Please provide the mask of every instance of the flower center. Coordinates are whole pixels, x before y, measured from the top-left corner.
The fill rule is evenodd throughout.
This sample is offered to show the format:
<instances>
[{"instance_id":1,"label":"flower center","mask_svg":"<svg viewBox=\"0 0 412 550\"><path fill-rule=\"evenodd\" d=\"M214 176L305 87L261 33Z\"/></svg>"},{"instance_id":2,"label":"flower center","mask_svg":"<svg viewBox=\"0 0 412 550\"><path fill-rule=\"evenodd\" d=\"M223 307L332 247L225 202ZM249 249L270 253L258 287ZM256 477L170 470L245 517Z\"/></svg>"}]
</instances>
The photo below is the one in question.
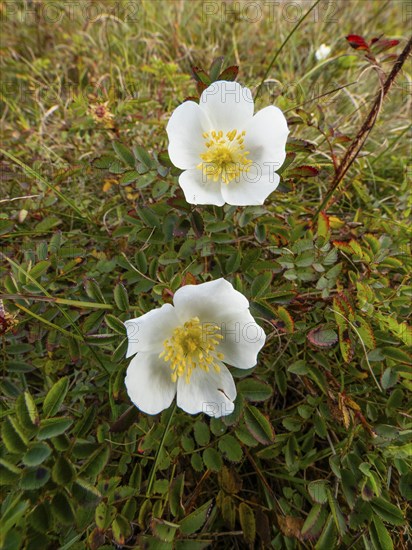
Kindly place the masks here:
<instances>
[{"instance_id":1,"label":"flower center","mask_svg":"<svg viewBox=\"0 0 412 550\"><path fill-rule=\"evenodd\" d=\"M212 366L218 373L220 368L216 360L223 360L223 354L215 351L220 341L223 337L220 333L219 327L210 323L201 323L196 316L182 325L174 330L171 337L165 340L163 344L164 348L160 355L165 361L170 363L172 381L176 382L178 377L185 375L186 383L189 383L192 372L194 368L198 367L207 372Z\"/></svg>"},{"instance_id":2,"label":"flower center","mask_svg":"<svg viewBox=\"0 0 412 550\"><path fill-rule=\"evenodd\" d=\"M215 182L221 180L226 184L230 183L234 178L238 179L240 175L243 171L249 171L252 161L247 158L249 152L245 150L244 141L245 131L241 132L235 129L223 135L223 131L213 131L203 133L206 147L206 151L200 155L202 162L196 167L203 170L207 178L211 179Z\"/></svg>"}]
</instances>

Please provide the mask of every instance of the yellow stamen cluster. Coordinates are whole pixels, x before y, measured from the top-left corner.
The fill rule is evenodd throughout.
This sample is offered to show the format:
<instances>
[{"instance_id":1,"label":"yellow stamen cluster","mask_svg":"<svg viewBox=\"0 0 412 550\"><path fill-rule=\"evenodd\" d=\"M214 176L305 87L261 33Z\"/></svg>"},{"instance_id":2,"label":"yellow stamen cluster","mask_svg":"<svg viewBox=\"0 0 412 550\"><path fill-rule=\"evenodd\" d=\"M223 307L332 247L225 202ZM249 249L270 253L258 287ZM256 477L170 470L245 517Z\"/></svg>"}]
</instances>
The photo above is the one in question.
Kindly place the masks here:
<instances>
[{"instance_id":1,"label":"yellow stamen cluster","mask_svg":"<svg viewBox=\"0 0 412 550\"><path fill-rule=\"evenodd\" d=\"M214 131L202 133L206 143L206 151L200 155L203 162L196 167L202 169L207 178L211 179L215 182L222 180L225 184L229 184L234 178L238 179L243 171L248 172L252 161L247 158L249 152L245 150L244 141L245 131L239 132L235 129L223 135L223 131Z\"/></svg>"},{"instance_id":2,"label":"yellow stamen cluster","mask_svg":"<svg viewBox=\"0 0 412 550\"><path fill-rule=\"evenodd\" d=\"M211 323L200 323L199 317L195 317L173 330L172 336L164 341L164 349L159 356L168 362L172 371L171 376L173 382L176 382L178 377L185 376L186 383L189 383L193 369L200 368L208 372L212 366L217 373L221 370L216 360L223 360L224 357L222 353L216 352L216 349L223 337L218 326Z\"/></svg>"}]
</instances>

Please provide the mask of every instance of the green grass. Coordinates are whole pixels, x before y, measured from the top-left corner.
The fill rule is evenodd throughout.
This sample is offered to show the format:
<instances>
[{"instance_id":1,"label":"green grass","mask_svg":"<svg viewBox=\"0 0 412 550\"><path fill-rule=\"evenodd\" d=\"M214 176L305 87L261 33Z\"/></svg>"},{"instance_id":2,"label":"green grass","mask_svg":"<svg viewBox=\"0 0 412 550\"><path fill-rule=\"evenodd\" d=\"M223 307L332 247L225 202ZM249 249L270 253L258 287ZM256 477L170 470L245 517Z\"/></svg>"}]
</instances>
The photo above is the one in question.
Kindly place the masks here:
<instances>
[{"instance_id":1,"label":"green grass","mask_svg":"<svg viewBox=\"0 0 412 550\"><path fill-rule=\"evenodd\" d=\"M2 154L0 220L3 315L1 405L3 445L0 454L3 525L0 546L5 549L151 548L156 549L240 548L405 550L410 544L411 442L410 301L412 292L410 250L410 153L411 65L408 59L385 101L373 131L318 222L314 217L334 177L333 156L338 163L368 114L384 77L407 42L412 14L408 1L361 0L320 2L291 36L271 67L256 103L257 110L273 102L286 113L291 131L289 148L297 156L284 172L282 186L260 207L194 207L184 202L173 171L160 165L156 155L168 148L165 127L173 109L197 91L190 67L208 68L216 57L225 56L225 66L240 65L238 81L256 92L275 55L312 2L254 3L159 1L54 2L2 2L1 85ZM124 388L126 336L122 322L163 304L184 282L213 280L223 276L250 299L252 312L269 336L256 368L249 374L233 369L239 393L234 414L221 420L189 416L177 408L152 418L133 408ZM400 40L398 46L378 55L375 67L344 39L349 34ZM127 183L131 170L118 143L135 152L142 173ZM330 58L318 63L313 54L322 42L332 47ZM297 167L307 165L317 168L316 177L306 177ZM91 115L103 103L109 115L101 121Z\"/></svg>"}]
</instances>

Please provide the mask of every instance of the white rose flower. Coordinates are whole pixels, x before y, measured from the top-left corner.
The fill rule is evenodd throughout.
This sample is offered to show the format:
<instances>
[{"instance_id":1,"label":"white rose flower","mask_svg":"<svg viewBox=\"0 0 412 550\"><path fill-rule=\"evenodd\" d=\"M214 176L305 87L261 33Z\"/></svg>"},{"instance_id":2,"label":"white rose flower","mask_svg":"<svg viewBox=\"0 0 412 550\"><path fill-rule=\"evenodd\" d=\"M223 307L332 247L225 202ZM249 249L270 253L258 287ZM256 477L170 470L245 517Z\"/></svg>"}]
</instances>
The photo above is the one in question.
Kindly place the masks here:
<instances>
[{"instance_id":1,"label":"white rose flower","mask_svg":"<svg viewBox=\"0 0 412 550\"><path fill-rule=\"evenodd\" d=\"M315 56L318 61L322 61L326 59L329 55L331 51L331 47L326 45L327 44L321 44L315 53Z\"/></svg>"},{"instance_id":2,"label":"white rose flower","mask_svg":"<svg viewBox=\"0 0 412 550\"><path fill-rule=\"evenodd\" d=\"M210 204L221 206L226 203L233 205L261 205L269 195L278 185L280 178L276 171L283 163L286 156L285 147L289 131L285 117L280 109L274 106L268 106L254 115L254 102L250 90L236 82L218 81L211 84L201 95L199 104L192 101L186 101L173 112L166 129L169 140L168 153L173 164L184 171L179 178L179 184L183 190L187 202L194 204Z\"/></svg>"},{"instance_id":3,"label":"white rose flower","mask_svg":"<svg viewBox=\"0 0 412 550\"><path fill-rule=\"evenodd\" d=\"M215 417L229 415L234 409L234 401L237 395L234 379L225 364L248 370L257 364L257 355L265 341L265 333L250 314L248 300L227 281L221 278L216 280L197 285L188 285L176 290L172 304L166 304L139 317L125 322L128 336L128 348L126 357L134 356L128 367L125 382L126 388L131 401L142 411L148 414L156 414L170 406L175 396L179 407L190 414L202 412Z\"/></svg>"}]
</instances>

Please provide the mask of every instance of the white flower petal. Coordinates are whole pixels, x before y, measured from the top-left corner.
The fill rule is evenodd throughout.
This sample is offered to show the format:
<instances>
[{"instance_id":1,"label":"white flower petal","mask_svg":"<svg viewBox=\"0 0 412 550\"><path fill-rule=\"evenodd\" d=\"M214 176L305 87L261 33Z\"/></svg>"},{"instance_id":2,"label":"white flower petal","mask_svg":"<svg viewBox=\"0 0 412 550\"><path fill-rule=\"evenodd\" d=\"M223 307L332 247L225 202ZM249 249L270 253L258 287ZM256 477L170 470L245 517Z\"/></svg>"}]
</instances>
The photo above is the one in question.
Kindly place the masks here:
<instances>
[{"instance_id":1,"label":"white flower petal","mask_svg":"<svg viewBox=\"0 0 412 550\"><path fill-rule=\"evenodd\" d=\"M231 283L222 278L197 285L187 285L182 287L177 290L174 296L174 304L177 315L182 323L194 317L198 317L201 322L212 322L216 324L220 324L220 319L230 317L234 317L239 313L248 309L249 303L245 296L234 289Z\"/></svg>"},{"instance_id":2,"label":"white flower petal","mask_svg":"<svg viewBox=\"0 0 412 550\"><path fill-rule=\"evenodd\" d=\"M223 353L224 356L222 360L226 363L240 369L248 369L254 367L257 362L257 356L265 342L266 336L263 330L255 321L249 310L238 314L231 319L229 317L220 324L224 338L218 346L217 351Z\"/></svg>"},{"instance_id":3,"label":"white flower petal","mask_svg":"<svg viewBox=\"0 0 412 550\"><path fill-rule=\"evenodd\" d=\"M179 378L177 384L177 405L190 414L195 414L202 412L211 416L216 417L225 416L233 412L234 408L233 402L236 397L236 387L232 376L228 369L223 364L219 363L220 371L218 374L213 368L208 373L199 368L195 368L192 373L189 383L186 383L184 376Z\"/></svg>"},{"instance_id":4,"label":"white flower petal","mask_svg":"<svg viewBox=\"0 0 412 550\"><path fill-rule=\"evenodd\" d=\"M149 353L138 353L131 361L127 370L125 381L127 392L132 402L142 411L148 414L156 414L169 407L173 400L176 393L176 383L172 382L171 377L171 370L163 360L159 358L157 354Z\"/></svg>"},{"instance_id":5,"label":"white flower petal","mask_svg":"<svg viewBox=\"0 0 412 550\"><path fill-rule=\"evenodd\" d=\"M210 129L221 130L225 133L234 129L243 130L245 126L253 116L254 106L252 95L249 89L241 86L238 82L216 81L209 86L202 94L200 98L199 106L206 114L212 125Z\"/></svg>"},{"instance_id":6,"label":"white flower petal","mask_svg":"<svg viewBox=\"0 0 412 550\"><path fill-rule=\"evenodd\" d=\"M187 202L191 204L212 204L217 206L221 206L225 203L221 193L221 183L207 180L203 177L203 173L201 169L191 169L182 173L179 178L179 184L183 190Z\"/></svg>"},{"instance_id":7,"label":"white flower petal","mask_svg":"<svg viewBox=\"0 0 412 550\"><path fill-rule=\"evenodd\" d=\"M145 314L137 318L125 321L128 338L128 348L126 358L130 357L138 352L156 351L160 352L163 348L163 342L172 332L174 328L180 324L174 308L171 304L165 304L159 308L152 310Z\"/></svg>"},{"instance_id":8,"label":"white flower petal","mask_svg":"<svg viewBox=\"0 0 412 550\"><path fill-rule=\"evenodd\" d=\"M204 152L205 146L205 141L203 137L203 132L210 130L210 124L203 110L194 101L186 101L175 109L167 125L166 130L168 135L169 143L168 150L171 161L177 167L181 169L186 169L195 168L201 161L200 154Z\"/></svg>"},{"instance_id":9,"label":"white flower petal","mask_svg":"<svg viewBox=\"0 0 412 550\"><path fill-rule=\"evenodd\" d=\"M270 172L265 165L261 171L260 166L254 164L247 173L242 174L238 181L232 180L228 185L222 185L222 195L226 203L239 206L252 205L262 205L266 199L277 187L281 177L275 172Z\"/></svg>"},{"instance_id":10,"label":"white flower petal","mask_svg":"<svg viewBox=\"0 0 412 550\"><path fill-rule=\"evenodd\" d=\"M249 122L245 129L245 149L250 152L249 158L255 163L264 164L274 171L280 168L284 161L286 156L285 146L289 132L286 119L284 115L280 109L274 106L268 106L257 113Z\"/></svg>"}]
</instances>

